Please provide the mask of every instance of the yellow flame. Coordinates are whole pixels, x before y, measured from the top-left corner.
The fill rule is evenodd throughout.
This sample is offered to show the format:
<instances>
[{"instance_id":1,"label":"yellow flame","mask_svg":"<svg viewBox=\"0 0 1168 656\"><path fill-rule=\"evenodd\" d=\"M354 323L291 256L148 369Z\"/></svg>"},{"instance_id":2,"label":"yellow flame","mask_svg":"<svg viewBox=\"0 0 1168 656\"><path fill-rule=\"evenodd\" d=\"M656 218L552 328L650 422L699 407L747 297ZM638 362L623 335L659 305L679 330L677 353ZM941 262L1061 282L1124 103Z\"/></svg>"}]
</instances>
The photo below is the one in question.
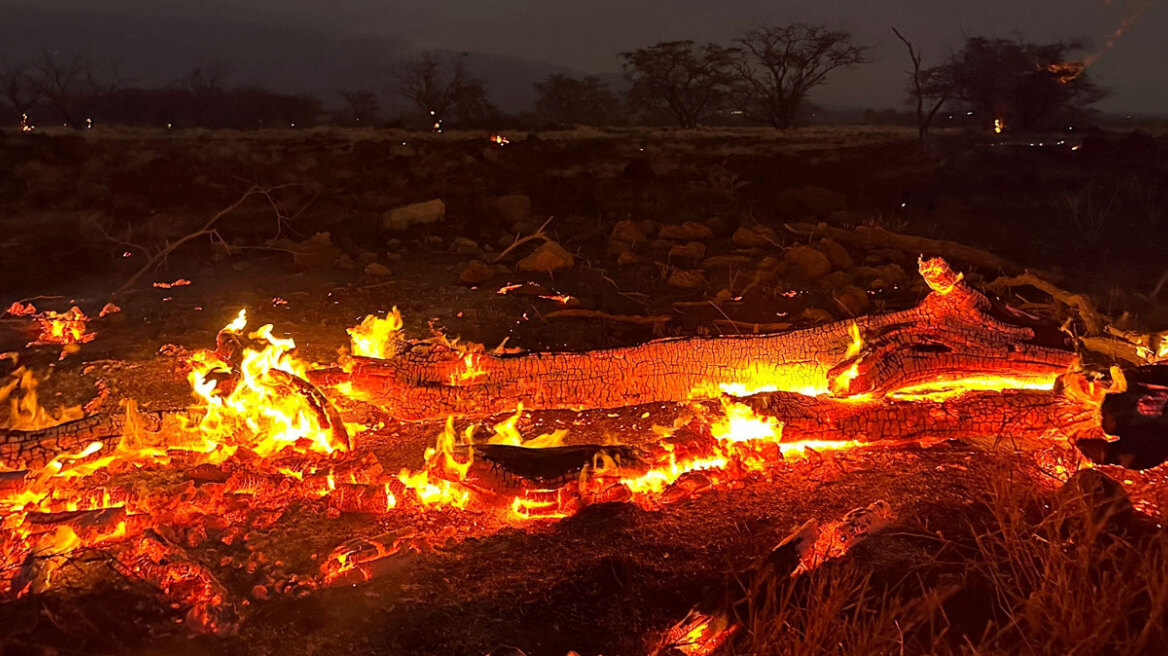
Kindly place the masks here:
<instances>
[{"instance_id":1,"label":"yellow flame","mask_svg":"<svg viewBox=\"0 0 1168 656\"><path fill-rule=\"evenodd\" d=\"M887 395L892 399L906 401L925 400L938 401L962 395L972 391L1002 391L1010 389L1027 390L1052 390L1058 375L1046 373L1030 377L986 376L965 378L952 382L926 383L902 388Z\"/></svg>"},{"instance_id":2,"label":"yellow flame","mask_svg":"<svg viewBox=\"0 0 1168 656\"><path fill-rule=\"evenodd\" d=\"M462 368L456 371L450 375L450 385L455 386L476 379L488 373L482 367L480 359L484 356L471 352L466 352L461 359L462 364Z\"/></svg>"},{"instance_id":3,"label":"yellow flame","mask_svg":"<svg viewBox=\"0 0 1168 656\"><path fill-rule=\"evenodd\" d=\"M367 316L356 326L347 329L351 344L351 352L355 355L383 359L393 355L390 348L403 325L402 317L397 307L394 307L389 315L383 318L373 314Z\"/></svg>"},{"instance_id":4,"label":"yellow flame","mask_svg":"<svg viewBox=\"0 0 1168 656\"><path fill-rule=\"evenodd\" d=\"M7 399L10 404L10 411L8 427L15 430L36 430L79 419L84 416L81 405L60 408L55 411L51 411L40 405L37 392L39 382L32 370L22 366L12 372L10 380L0 388L0 403Z\"/></svg>"},{"instance_id":5,"label":"yellow flame","mask_svg":"<svg viewBox=\"0 0 1168 656\"><path fill-rule=\"evenodd\" d=\"M260 350L245 348L238 366L234 368L213 351L196 352L190 359L192 369L188 377L193 390L205 405L205 412L196 429L205 442L193 448L209 452L241 441L261 456L267 456L293 444L302 443L310 450L328 453L332 451L331 430L323 425L316 412L302 395L293 393L272 372L277 370L304 379L307 366L290 355L296 346L292 338L277 338L271 334L272 325L266 324L247 336L266 345ZM221 394L216 376L232 372L238 375L238 381L228 394ZM238 334L246 327L246 314L242 311L223 331Z\"/></svg>"},{"instance_id":6,"label":"yellow flame","mask_svg":"<svg viewBox=\"0 0 1168 656\"><path fill-rule=\"evenodd\" d=\"M486 440L487 444L497 444L519 446L530 448L545 448L561 446L568 429L561 429L529 439L524 439L517 427L518 422L522 416L523 406L519 404L514 414L492 427L493 435Z\"/></svg>"}]
</instances>

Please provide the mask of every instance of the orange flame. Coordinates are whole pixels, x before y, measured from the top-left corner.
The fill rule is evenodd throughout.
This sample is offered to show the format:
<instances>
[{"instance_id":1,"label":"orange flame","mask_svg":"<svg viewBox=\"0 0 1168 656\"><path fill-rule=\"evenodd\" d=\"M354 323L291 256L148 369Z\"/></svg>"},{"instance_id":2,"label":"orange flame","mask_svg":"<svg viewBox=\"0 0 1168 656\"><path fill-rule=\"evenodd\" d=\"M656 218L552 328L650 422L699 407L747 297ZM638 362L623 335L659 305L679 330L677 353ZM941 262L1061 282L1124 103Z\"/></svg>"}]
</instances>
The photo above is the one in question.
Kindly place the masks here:
<instances>
[{"instance_id":1,"label":"orange flame","mask_svg":"<svg viewBox=\"0 0 1168 656\"><path fill-rule=\"evenodd\" d=\"M266 345L260 350L246 348L237 367L223 360L219 353L212 351L200 351L190 357L192 369L188 377L195 395L205 404L205 413L197 427L209 451L234 442L241 433L247 436L247 445L262 457L296 444L304 450L331 453L334 447L331 441L332 431L322 423L317 413L301 395L289 393L287 386L273 372L280 371L300 379L305 379L306 365L290 355L296 347L294 340L273 337L271 324L266 324L247 336ZM222 330L225 334L240 334L247 322L245 311L241 310L235 319ZM226 395L219 390L219 378L229 373L238 373L239 380Z\"/></svg>"},{"instance_id":2,"label":"orange flame","mask_svg":"<svg viewBox=\"0 0 1168 656\"><path fill-rule=\"evenodd\" d=\"M394 307L389 315L384 318L372 314L365 317L360 324L346 330L350 336L351 352L355 355L383 359L392 356L391 347L403 325L402 317L398 309Z\"/></svg>"}]
</instances>

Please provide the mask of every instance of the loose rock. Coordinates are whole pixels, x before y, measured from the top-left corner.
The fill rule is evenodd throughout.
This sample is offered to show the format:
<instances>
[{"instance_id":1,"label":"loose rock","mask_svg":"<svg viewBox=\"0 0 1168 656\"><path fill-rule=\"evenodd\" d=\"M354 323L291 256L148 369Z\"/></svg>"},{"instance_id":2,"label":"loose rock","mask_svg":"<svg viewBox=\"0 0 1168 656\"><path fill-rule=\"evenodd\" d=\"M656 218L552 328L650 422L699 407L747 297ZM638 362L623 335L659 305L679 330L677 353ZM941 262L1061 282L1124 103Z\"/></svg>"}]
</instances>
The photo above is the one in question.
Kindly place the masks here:
<instances>
[{"instance_id":1,"label":"loose rock","mask_svg":"<svg viewBox=\"0 0 1168 656\"><path fill-rule=\"evenodd\" d=\"M477 207L486 219L495 223L506 226L515 226L530 221L532 217L532 204L529 195L513 194L479 200Z\"/></svg>"},{"instance_id":2,"label":"loose rock","mask_svg":"<svg viewBox=\"0 0 1168 656\"><path fill-rule=\"evenodd\" d=\"M476 285L481 284L492 277L495 273L493 269L486 263L480 260L474 260L467 264L459 277L459 282L468 285Z\"/></svg>"},{"instance_id":3,"label":"loose rock","mask_svg":"<svg viewBox=\"0 0 1168 656\"><path fill-rule=\"evenodd\" d=\"M414 225L422 225L435 223L444 219L446 208L445 204L440 198L432 200L403 206L390 210L383 218L382 224L384 228L397 231L404 230Z\"/></svg>"},{"instance_id":4,"label":"loose rock","mask_svg":"<svg viewBox=\"0 0 1168 656\"><path fill-rule=\"evenodd\" d=\"M391 275L391 270L386 266L376 262L371 262L364 267L364 272L369 275L381 277L385 277Z\"/></svg>"},{"instance_id":5,"label":"loose rock","mask_svg":"<svg viewBox=\"0 0 1168 656\"><path fill-rule=\"evenodd\" d=\"M675 269L667 280L667 284L674 287L683 288L695 288L705 286L705 281L704 277L700 271L693 270Z\"/></svg>"},{"instance_id":6,"label":"loose rock","mask_svg":"<svg viewBox=\"0 0 1168 656\"><path fill-rule=\"evenodd\" d=\"M795 281L806 282L817 280L831 271L832 265L828 257L821 251L812 247L800 245L787 250L783 259L786 266L785 273Z\"/></svg>"},{"instance_id":7,"label":"loose rock","mask_svg":"<svg viewBox=\"0 0 1168 656\"><path fill-rule=\"evenodd\" d=\"M532 253L518 262L517 267L520 271L531 272L550 272L556 270L570 268L574 265L574 257L559 244L553 241L547 241L542 244Z\"/></svg>"},{"instance_id":8,"label":"loose rock","mask_svg":"<svg viewBox=\"0 0 1168 656\"><path fill-rule=\"evenodd\" d=\"M749 257L741 255L716 255L707 258L701 262L701 267L707 271L716 269L743 268L748 267L751 261Z\"/></svg>"},{"instance_id":9,"label":"loose rock","mask_svg":"<svg viewBox=\"0 0 1168 656\"><path fill-rule=\"evenodd\" d=\"M692 221L688 221L679 225L674 224L662 226L658 236L662 239L668 239L678 241L698 241L708 239L713 236L713 232L711 228L704 224Z\"/></svg>"},{"instance_id":10,"label":"loose rock","mask_svg":"<svg viewBox=\"0 0 1168 656\"><path fill-rule=\"evenodd\" d=\"M854 261L847 249L833 240L828 238L824 238L813 245L826 254L831 262L833 268L842 270L851 269L854 265Z\"/></svg>"},{"instance_id":11,"label":"loose rock","mask_svg":"<svg viewBox=\"0 0 1168 656\"><path fill-rule=\"evenodd\" d=\"M731 239L734 244L742 248L755 248L773 246L778 243L777 235L774 230L766 226L757 225L755 226L741 226L734 232Z\"/></svg>"},{"instance_id":12,"label":"loose rock","mask_svg":"<svg viewBox=\"0 0 1168 656\"><path fill-rule=\"evenodd\" d=\"M671 260L677 259L697 261L703 258L706 253L706 246L700 242L695 241L684 244L678 244L673 246L668 253Z\"/></svg>"},{"instance_id":13,"label":"loose rock","mask_svg":"<svg viewBox=\"0 0 1168 656\"><path fill-rule=\"evenodd\" d=\"M608 248L609 254L620 254L626 251L633 249L647 241L646 236L636 222L629 220L622 220L617 223L610 234Z\"/></svg>"},{"instance_id":14,"label":"loose rock","mask_svg":"<svg viewBox=\"0 0 1168 656\"><path fill-rule=\"evenodd\" d=\"M450 247L450 251L455 253L471 255L481 253L481 249L475 241L466 237L456 237L453 241Z\"/></svg>"}]
</instances>

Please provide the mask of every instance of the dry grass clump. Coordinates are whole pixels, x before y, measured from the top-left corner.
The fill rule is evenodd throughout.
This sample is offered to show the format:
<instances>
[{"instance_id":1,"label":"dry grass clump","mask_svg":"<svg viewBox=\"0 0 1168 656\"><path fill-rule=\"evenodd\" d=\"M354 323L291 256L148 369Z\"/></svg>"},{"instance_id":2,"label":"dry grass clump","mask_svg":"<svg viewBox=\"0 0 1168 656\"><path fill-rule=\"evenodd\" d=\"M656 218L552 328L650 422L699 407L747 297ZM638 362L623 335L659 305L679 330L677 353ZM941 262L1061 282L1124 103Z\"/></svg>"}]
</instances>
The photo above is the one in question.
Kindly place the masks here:
<instances>
[{"instance_id":1,"label":"dry grass clump","mask_svg":"<svg viewBox=\"0 0 1168 656\"><path fill-rule=\"evenodd\" d=\"M983 519L957 540L941 541L916 533L919 542L933 544L912 567L884 567L856 555L791 580L770 583L743 619L748 629L735 646L735 653L800 656L831 654L858 656L933 654L944 656L1067 655L1150 656L1168 651L1168 537L1153 524L1136 519L1124 494L1100 489L1094 479L1074 494L1065 489L1054 502L1035 491L1004 480L992 486ZM888 535L872 538L865 551L886 548L879 543L912 539L913 533L891 529Z\"/></svg>"}]
</instances>

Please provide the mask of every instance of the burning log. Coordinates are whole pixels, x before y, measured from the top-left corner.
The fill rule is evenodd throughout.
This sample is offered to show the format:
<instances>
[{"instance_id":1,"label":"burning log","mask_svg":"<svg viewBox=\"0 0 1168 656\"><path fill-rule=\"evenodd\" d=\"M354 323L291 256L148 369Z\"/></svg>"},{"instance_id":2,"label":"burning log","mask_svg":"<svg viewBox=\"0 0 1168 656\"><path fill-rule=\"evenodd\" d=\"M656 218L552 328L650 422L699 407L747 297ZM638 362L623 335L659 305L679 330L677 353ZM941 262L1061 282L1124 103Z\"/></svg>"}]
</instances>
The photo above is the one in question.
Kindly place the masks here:
<instances>
[{"instance_id":1,"label":"burning log","mask_svg":"<svg viewBox=\"0 0 1168 656\"><path fill-rule=\"evenodd\" d=\"M247 322L243 313L218 335L216 351L198 352L192 359L191 386L208 403L200 409L141 412L128 405L125 412L94 415L54 426L32 430L0 429L0 466L15 468L40 468L65 454L81 452L89 456L100 450L104 455L130 438L132 450L146 447L166 449L192 447L203 451L216 446L220 441L275 450L301 440L309 442L308 447L329 452L351 450L348 432L337 410L322 391L293 371L293 363L287 354L296 346L289 340L278 340L270 335L270 326L261 327L253 336L265 339L269 345L261 352L246 347L240 332Z\"/></svg>"},{"instance_id":2,"label":"burning log","mask_svg":"<svg viewBox=\"0 0 1168 656\"><path fill-rule=\"evenodd\" d=\"M327 433L327 441L331 448L343 451L350 451L351 445L348 433L339 413L321 390L299 376L279 369L272 369L270 373L305 399L317 422L321 429Z\"/></svg>"},{"instance_id":3,"label":"burning log","mask_svg":"<svg viewBox=\"0 0 1168 656\"><path fill-rule=\"evenodd\" d=\"M116 445L131 429L149 435L159 435L166 429L178 429L182 418L187 416L187 410L179 411L166 411L98 414L46 428L34 430L20 430L6 429L0 430L0 465L11 467L37 468L42 467L63 454L82 451L95 442L103 447Z\"/></svg>"},{"instance_id":4,"label":"burning log","mask_svg":"<svg viewBox=\"0 0 1168 656\"><path fill-rule=\"evenodd\" d=\"M781 392L760 394L738 400L760 415L777 419L782 425L782 441L841 441L872 442L882 440L959 439L974 437L997 439L1054 438L1074 441L1104 436L1098 405L1070 397L1060 390L971 391L959 394L901 395L857 400L807 396Z\"/></svg>"},{"instance_id":5,"label":"burning log","mask_svg":"<svg viewBox=\"0 0 1168 656\"><path fill-rule=\"evenodd\" d=\"M995 388L1048 385L1074 361L1071 351L1032 344L1033 330L1000 322L989 314L990 301L969 286L941 260L921 261L919 270L932 291L916 308L774 335L675 338L655 341L632 347L574 353L487 354L463 351L433 342L415 343L387 359L354 357L342 367L308 372L311 381L323 385L349 384L355 396L384 407L401 420L420 420L451 415L488 415L506 411L521 403L532 409L609 408L657 402L676 402L716 396L721 392L789 391L812 395L882 394L913 386L969 379L998 382Z\"/></svg>"}]
</instances>

